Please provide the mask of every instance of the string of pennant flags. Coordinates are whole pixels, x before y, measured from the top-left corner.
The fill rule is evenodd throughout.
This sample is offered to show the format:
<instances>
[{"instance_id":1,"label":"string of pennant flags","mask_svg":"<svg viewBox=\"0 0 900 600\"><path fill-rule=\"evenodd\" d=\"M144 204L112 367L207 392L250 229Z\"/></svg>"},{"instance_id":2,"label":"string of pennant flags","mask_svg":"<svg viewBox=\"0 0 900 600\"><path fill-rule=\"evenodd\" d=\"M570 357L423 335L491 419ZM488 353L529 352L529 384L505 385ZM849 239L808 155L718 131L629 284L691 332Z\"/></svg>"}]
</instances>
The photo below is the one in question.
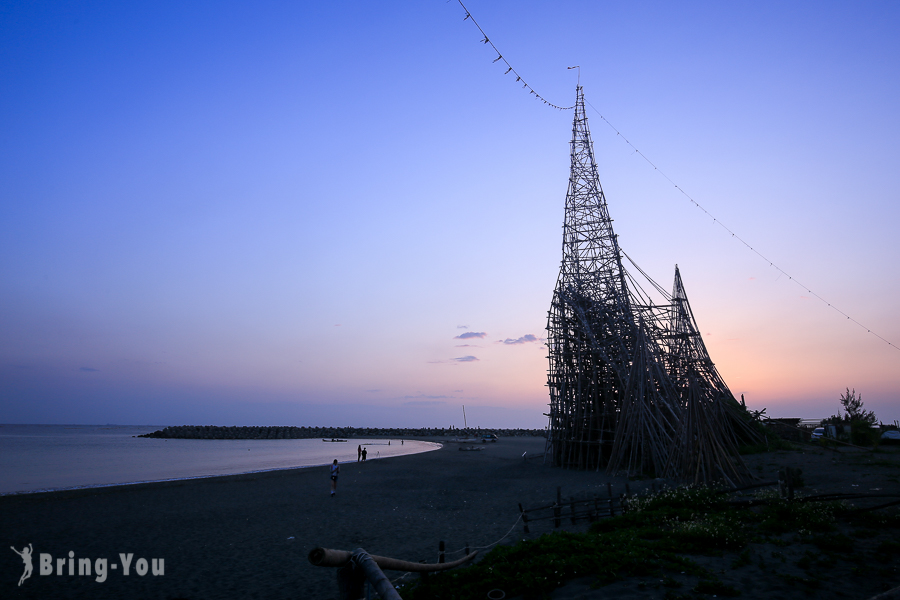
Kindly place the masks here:
<instances>
[{"instance_id":1,"label":"string of pennant flags","mask_svg":"<svg viewBox=\"0 0 900 600\"><path fill-rule=\"evenodd\" d=\"M550 107L560 110L572 110L574 106L563 107L550 102L531 87L507 60L496 46L490 39L463 3L462 0L457 0L465 12L465 16L464 21L469 20L474 24L483 36L481 42L491 47L496 52L497 56L493 61L495 63L502 62L507 68L503 75L512 74L516 77L516 83L522 82L523 89L528 90L529 94L535 96L537 100Z\"/></svg>"},{"instance_id":2,"label":"string of pennant flags","mask_svg":"<svg viewBox=\"0 0 900 600\"><path fill-rule=\"evenodd\" d=\"M714 216L653 163L645 154L638 149L604 116L590 102L586 101L587 105L591 107L596 113L627 145L656 171L717 225L721 227L735 239L766 262L773 268L823 303L850 321L895 349L900 350L898 346L883 337L829 302L824 298L796 279L761 253ZM481 43L491 46L498 56L492 61L496 63L502 61L507 68L504 74L512 74L516 76L516 82L521 82L526 90L544 104L559 110L572 110L574 106L564 107L551 103L533 89L512 66L490 39L466 7L461 0L457 0L465 12L464 20L471 20L483 36ZM580 67L568 67L568 69L579 69L579 81L580 79Z\"/></svg>"},{"instance_id":3,"label":"string of pennant flags","mask_svg":"<svg viewBox=\"0 0 900 600\"><path fill-rule=\"evenodd\" d=\"M730 236L766 262L773 268L814 297L850 321L895 349L900 350L898 346L883 337L829 302L825 298L814 292L807 286L785 271L742 238L700 204L656 165L642 152L638 149L604 116L589 101L585 101L608 126L638 155L667 181L698 209L700 210L717 225L725 230Z\"/></svg>"}]
</instances>

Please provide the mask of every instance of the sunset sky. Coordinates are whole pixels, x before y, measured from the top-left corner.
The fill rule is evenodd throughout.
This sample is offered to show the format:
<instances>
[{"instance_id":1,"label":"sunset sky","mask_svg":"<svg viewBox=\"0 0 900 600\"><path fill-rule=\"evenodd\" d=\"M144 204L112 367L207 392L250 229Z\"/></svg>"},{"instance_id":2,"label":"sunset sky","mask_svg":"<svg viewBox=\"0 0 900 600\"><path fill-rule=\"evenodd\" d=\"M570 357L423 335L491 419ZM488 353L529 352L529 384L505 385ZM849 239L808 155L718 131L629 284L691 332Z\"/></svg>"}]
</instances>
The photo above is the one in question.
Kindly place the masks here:
<instances>
[{"instance_id":1,"label":"sunset sky","mask_svg":"<svg viewBox=\"0 0 900 600\"><path fill-rule=\"evenodd\" d=\"M462 405L470 427L544 427L547 409L545 325L560 260L572 113L547 107L516 82L456 0L414 2L101 2L3 3L0 18L0 423L52 423L387 426L463 426ZM709 352L732 391L769 415L822 418L838 412L840 394L849 386L886 422L900 419L900 110L900 5L889 2L636 2L469 0L465 4L515 70L544 98L563 107L574 104L578 64L602 182L622 248L653 278L669 290L677 263ZM769 261L750 251L680 193L675 184Z\"/></svg>"}]
</instances>

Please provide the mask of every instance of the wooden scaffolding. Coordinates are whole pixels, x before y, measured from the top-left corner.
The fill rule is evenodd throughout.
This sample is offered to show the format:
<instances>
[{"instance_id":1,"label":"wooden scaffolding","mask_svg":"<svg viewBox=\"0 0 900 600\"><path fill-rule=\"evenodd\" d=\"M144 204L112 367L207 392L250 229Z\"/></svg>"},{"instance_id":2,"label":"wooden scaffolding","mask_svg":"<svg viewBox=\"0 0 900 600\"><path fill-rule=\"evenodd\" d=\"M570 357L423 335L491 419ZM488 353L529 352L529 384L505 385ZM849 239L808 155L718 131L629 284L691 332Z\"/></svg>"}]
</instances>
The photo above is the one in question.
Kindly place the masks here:
<instances>
[{"instance_id":1,"label":"wooden scaffolding","mask_svg":"<svg viewBox=\"0 0 900 600\"><path fill-rule=\"evenodd\" d=\"M548 318L550 413L550 441L554 464L565 467L660 476L694 482L721 480L736 483L750 477L737 452L738 445L760 440L744 409L737 403L710 358L698 330L677 265L671 295L644 273L619 247L599 178L584 106L583 90L578 86L571 144L571 170L565 208L562 261ZM639 275L635 276L624 267L623 256ZM646 285L662 300L653 301Z\"/></svg>"}]
</instances>

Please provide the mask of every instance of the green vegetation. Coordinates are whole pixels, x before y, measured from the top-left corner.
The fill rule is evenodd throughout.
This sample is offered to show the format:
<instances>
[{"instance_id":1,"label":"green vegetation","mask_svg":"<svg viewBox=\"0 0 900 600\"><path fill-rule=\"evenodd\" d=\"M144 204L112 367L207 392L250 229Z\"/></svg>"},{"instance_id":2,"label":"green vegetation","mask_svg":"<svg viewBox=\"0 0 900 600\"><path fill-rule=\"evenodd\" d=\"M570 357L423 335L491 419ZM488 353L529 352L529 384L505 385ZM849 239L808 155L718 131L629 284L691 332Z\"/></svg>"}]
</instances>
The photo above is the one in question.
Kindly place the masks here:
<instances>
[{"instance_id":1,"label":"green vegetation","mask_svg":"<svg viewBox=\"0 0 900 600\"><path fill-rule=\"evenodd\" d=\"M845 393L841 394L839 400L844 414L833 415L821 423L849 426L850 435L842 434L838 438L858 446L877 446L880 440L880 431L874 427L877 418L874 412L863 408L864 404L861 395L847 388Z\"/></svg>"},{"instance_id":2,"label":"green vegetation","mask_svg":"<svg viewBox=\"0 0 900 600\"><path fill-rule=\"evenodd\" d=\"M692 592L723 597L737 596L739 591L717 579L714 574L694 562L688 555L721 555L726 552L735 552L734 569L752 563L748 543L790 544L783 538L792 536L819 549L822 555L810 553L797 565L808 569L833 560L833 555L852 552L854 539L833 532L836 519L851 515L842 504L834 502L790 502L771 492L759 493L754 507L736 506L725 496L705 487L688 487L667 490L654 495L628 500L626 514L593 523L587 533L556 532L506 547L497 547L475 565L429 576L403 589L400 593L405 600L447 600L484 599L490 590L501 589L509 597L522 596L527 599L546 598L551 591L575 578L592 577L597 587L628 577L640 577L642 586L669 587L668 597L681 597L671 589L681 585L672 575L684 574L701 578ZM869 514L860 517L854 524L859 529L882 527L895 517ZM814 585L810 579L797 578L796 585L808 588ZM772 555L777 562L784 562L784 554L775 551ZM884 547L885 553L894 556L894 546Z\"/></svg>"}]
</instances>

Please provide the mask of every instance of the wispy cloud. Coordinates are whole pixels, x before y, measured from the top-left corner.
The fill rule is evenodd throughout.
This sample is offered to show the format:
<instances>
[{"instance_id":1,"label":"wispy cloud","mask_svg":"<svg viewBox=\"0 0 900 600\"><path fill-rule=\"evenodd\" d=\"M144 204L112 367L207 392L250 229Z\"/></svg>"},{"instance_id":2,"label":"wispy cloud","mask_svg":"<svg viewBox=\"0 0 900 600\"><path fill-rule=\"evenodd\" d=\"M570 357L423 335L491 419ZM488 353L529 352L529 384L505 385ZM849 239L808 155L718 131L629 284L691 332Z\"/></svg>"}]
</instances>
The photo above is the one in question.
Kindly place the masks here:
<instances>
[{"instance_id":1,"label":"wispy cloud","mask_svg":"<svg viewBox=\"0 0 900 600\"><path fill-rule=\"evenodd\" d=\"M470 344L462 344L454 346L457 348L472 347L478 348L482 348L483 346L474 345Z\"/></svg>"},{"instance_id":2,"label":"wispy cloud","mask_svg":"<svg viewBox=\"0 0 900 600\"><path fill-rule=\"evenodd\" d=\"M428 406L445 405L447 402L440 400L413 400L402 403L403 406Z\"/></svg>"},{"instance_id":3,"label":"wispy cloud","mask_svg":"<svg viewBox=\"0 0 900 600\"><path fill-rule=\"evenodd\" d=\"M466 325L457 325L457 329L468 329L468 326Z\"/></svg>"},{"instance_id":4,"label":"wispy cloud","mask_svg":"<svg viewBox=\"0 0 900 600\"><path fill-rule=\"evenodd\" d=\"M459 357L451 359L454 361L461 362L474 362L479 360L477 357L473 356L462 356L464 357Z\"/></svg>"},{"instance_id":5,"label":"wispy cloud","mask_svg":"<svg viewBox=\"0 0 900 600\"><path fill-rule=\"evenodd\" d=\"M99 369L92 368L88 367L80 367L80 369L79 370L83 372L99 372Z\"/></svg>"},{"instance_id":6,"label":"wispy cloud","mask_svg":"<svg viewBox=\"0 0 900 600\"><path fill-rule=\"evenodd\" d=\"M540 339L531 334L527 334L517 339L508 338L499 342L506 345L513 345L529 343L536 342Z\"/></svg>"},{"instance_id":7,"label":"wispy cloud","mask_svg":"<svg viewBox=\"0 0 900 600\"><path fill-rule=\"evenodd\" d=\"M402 397L407 401L402 403L405 406L434 406L447 404L444 399L452 398L452 396L442 395L437 395L419 394L417 395L409 395Z\"/></svg>"},{"instance_id":8,"label":"wispy cloud","mask_svg":"<svg viewBox=\"0 0 900 600\"><path fill-rule=\"evenodd\" d=\"M476 338L480 339L485 337L487 334L484 332L466 332L454 337L454 339L469 339Z\"/></svg>"}]
</instances>

